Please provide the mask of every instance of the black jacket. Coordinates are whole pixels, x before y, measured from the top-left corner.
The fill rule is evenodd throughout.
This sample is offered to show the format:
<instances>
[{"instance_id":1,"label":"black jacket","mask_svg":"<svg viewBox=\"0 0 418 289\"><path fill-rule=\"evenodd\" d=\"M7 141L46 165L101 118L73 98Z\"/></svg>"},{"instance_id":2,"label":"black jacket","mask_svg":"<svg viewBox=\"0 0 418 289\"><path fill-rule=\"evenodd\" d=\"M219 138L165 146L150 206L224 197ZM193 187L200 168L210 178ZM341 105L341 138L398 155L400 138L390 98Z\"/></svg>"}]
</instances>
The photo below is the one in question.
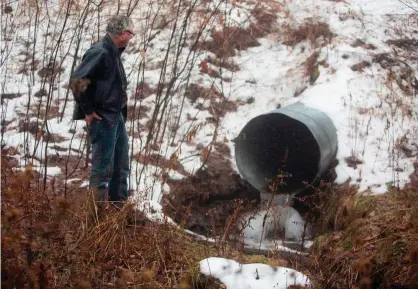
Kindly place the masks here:
<instances>
[{"instance_id":1,"label":"black jacket","mask_svg":"<svg viewBox=\"0 0 418 289\"><path fill-rule=\"evenodd\" d=\"M70 83L78 79L89 79L90 83L84 91L80 93L75 93L73 88L74 99L76 103L73 115L74 120L84 119L85 115L95 112L111 125L115 124L121 112L122 112L125 122L127 115L127 93L126 95L127 82L126 75L121 61L120 56L124 48L118 49L111 39L108 33L100 42L89 48L82 58L82 62L71 76Z\"/></svg>"}]
</instances>

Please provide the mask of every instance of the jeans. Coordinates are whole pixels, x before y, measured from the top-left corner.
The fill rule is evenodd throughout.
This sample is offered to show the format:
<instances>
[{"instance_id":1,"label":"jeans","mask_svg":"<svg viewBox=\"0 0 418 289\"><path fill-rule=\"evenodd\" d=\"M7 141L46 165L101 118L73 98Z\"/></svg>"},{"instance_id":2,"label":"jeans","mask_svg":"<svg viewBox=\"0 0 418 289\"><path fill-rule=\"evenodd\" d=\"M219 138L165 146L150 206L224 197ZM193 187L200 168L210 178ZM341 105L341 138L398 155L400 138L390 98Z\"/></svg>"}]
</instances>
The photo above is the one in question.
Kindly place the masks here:
<instances>
[{"instance_id":1,"label":"jeans","mask_svg":"<svg viewBox=\"0 0 418 289\"><path fill-rule=\"evenodd\" d=\"M92 149L90 184L91 189L96 190L99 201L107 201L116 202L116 204L120 204L128 198L127 181L129 174L129 149L128 139L124 119L121 113L116 124L111 126L103 120L94 119L90 127L90 137Z\"/></svg>"}]
</instances>

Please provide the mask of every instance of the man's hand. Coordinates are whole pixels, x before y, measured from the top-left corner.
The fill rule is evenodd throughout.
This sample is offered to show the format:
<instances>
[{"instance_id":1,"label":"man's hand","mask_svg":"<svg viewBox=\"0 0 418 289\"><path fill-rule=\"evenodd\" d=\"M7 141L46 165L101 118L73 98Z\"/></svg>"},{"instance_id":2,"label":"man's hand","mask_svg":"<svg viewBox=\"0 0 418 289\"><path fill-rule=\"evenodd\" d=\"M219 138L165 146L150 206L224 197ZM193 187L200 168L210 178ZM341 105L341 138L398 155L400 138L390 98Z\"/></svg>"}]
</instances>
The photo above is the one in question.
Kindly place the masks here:
<instances>
[{"instance_id":1,"label":"man's hand","mask_svg":"<svg viewBox=\"0 0 418 289\"><path fill-rule=\"evenodd\" d=\"M85 121L88 127L89 126L90 126L94 118L95 119L102 120L102 118L94 112L93 113L85 116Z\"/></svg>"}]
</instances>

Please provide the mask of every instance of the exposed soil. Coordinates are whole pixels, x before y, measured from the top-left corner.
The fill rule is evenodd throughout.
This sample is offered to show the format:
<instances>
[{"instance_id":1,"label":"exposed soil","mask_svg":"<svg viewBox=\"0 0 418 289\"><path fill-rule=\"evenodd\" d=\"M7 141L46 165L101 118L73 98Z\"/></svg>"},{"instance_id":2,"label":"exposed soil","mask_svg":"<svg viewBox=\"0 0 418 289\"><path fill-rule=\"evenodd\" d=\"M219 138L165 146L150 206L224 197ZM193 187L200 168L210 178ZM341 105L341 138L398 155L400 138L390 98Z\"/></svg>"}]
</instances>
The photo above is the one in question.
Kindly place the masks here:
<instances>
[{"instance_id":1,"label":"exposed soil","mask_svg":"<svg viewBox=\"0 0 418 289\"><path fill-rule=\"evenodd\" d=\"M182 224L185 228L200 234L208 236L213 234L220 235L224 233L224 229L229 221L234 212L248 210L259 203L260 199L259 192L234 172L228 159L230 156L229 148L224 144L216 144L207 161L206 168L202 168L192 176L179 180L174 180L170 179L166 182L170 185L170 195L165 198L163 204L166 213L177 222Z\"/></svg>"}]
</instances>

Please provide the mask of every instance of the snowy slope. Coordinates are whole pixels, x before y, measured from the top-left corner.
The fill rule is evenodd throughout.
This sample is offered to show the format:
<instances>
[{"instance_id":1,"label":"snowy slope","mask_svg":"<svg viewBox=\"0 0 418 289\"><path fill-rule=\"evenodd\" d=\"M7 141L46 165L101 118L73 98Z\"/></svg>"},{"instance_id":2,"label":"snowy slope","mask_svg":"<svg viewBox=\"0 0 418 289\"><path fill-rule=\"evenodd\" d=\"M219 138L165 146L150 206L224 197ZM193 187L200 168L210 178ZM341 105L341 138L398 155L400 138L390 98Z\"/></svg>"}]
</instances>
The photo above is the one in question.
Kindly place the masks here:
<instances>
[{"instance_id":1,"label":"snowy slope","mask_svg":"<svg viewBox=\"0 0 418 289\"><path fill-rule=\"evenodd\" d=\"M170 188L165 182L166 178L180 179L192 173L202 165L202 155L214 140L227 143L231 150L231 164L236 171L233 140L251 118L274 109L300 101L329 115L337 128L339 146L336 182L358 184L361 192L384 193L390 185L402 187L408 182L416 161L417 139L416 90L418 86L417 54L392 41L402 39L416 39L418 35L417 15L400 2L387 0L307 1L295 0L291 1L235 1L226 3L221 1L200 1L186 24L186 39L178 28L173 31L176 3L168 1L157 1L152 4L138 5L132 13L138 35L124 54L124 61L129 80L130 106L148 110L145 114L127 121L132 141L131 155L154 153L174 161L181 169L170 169L151 162L146 164L138 157L133 157L130 186L142 209L148 209L149 215L156 219L163 219L160 201L163 194L169 194ZM106 18L117 10L116 3L103 2L100 21L97 17L97 7L89 5L89 13L84 13L85 1L80 1L69 9L64 1L50 1L43 3L39 15L23 2L10 1L13 12L2 16L3 27L1 64L3 145L17 148L16 158L22 167L30 162L43 173L45 156L79 156L85 147L85 133L82 122L71 121L73 104L71 95L66 105L67 85L78 38L80 42L78 57L104 32ZM226 60L239 69L223 68L208 62L208 56L216 60L216 54L203 48L195 50L191 48L199 28L205 25L200 43L216 39L213 27L222 32L223 26L248 29L258 21L252 13L256 8L274 16L268 35L254 36L260 44L237 51ZM168 127L158 132L158 140L154 130L152 143L145 145L149 132L146 126L152 117L156 104L167 105L167 110L158 112L157 116L168 123ZM329 27L332 37L315 36L317 31L308 29L302 39L289 44L296 29L306 27ZM207 99L200 97L194 102L184 96L192 83L211 90ZM51 60L55 60L58 68L53 81L45 81L39 73ZM89 171L80 171L77 177L66 175L61 166L61 178L85 186ZM236 106L222 116L216 128L216 107L220 107L226 102ZM165 95L167 85L159 96L155 93L161 83L166 84L176 78L165 102L159 97ZM25 123L34 123L46 132L41 134L21 130ZM310 83L311 73L307 73L307 63L315 56L316 80ZM181 26L187 14L186 5L179 13L177 27ZM60 169L52 163L46 173L51 177L56 176ZM46 142L45 134L49 133L64 138ZM138 89L140 81L149 85L149 94ZM47 105L52 107L48 116L38 115ZM35 72L31 73L33 51L37 62ZM62 117L51 113L52 108L65 112ZM149 22L156 16L156 23L151 26ZM166 71L162 69L165 58L167 62ZM25 155L34 155L35 159L24 158ZM69 20L65 21L65 14L69 11ZM84 27L80 28L79 22L84 21ZM30 117L24 117L29 108Z\"/></svg>"}]
</instances>

